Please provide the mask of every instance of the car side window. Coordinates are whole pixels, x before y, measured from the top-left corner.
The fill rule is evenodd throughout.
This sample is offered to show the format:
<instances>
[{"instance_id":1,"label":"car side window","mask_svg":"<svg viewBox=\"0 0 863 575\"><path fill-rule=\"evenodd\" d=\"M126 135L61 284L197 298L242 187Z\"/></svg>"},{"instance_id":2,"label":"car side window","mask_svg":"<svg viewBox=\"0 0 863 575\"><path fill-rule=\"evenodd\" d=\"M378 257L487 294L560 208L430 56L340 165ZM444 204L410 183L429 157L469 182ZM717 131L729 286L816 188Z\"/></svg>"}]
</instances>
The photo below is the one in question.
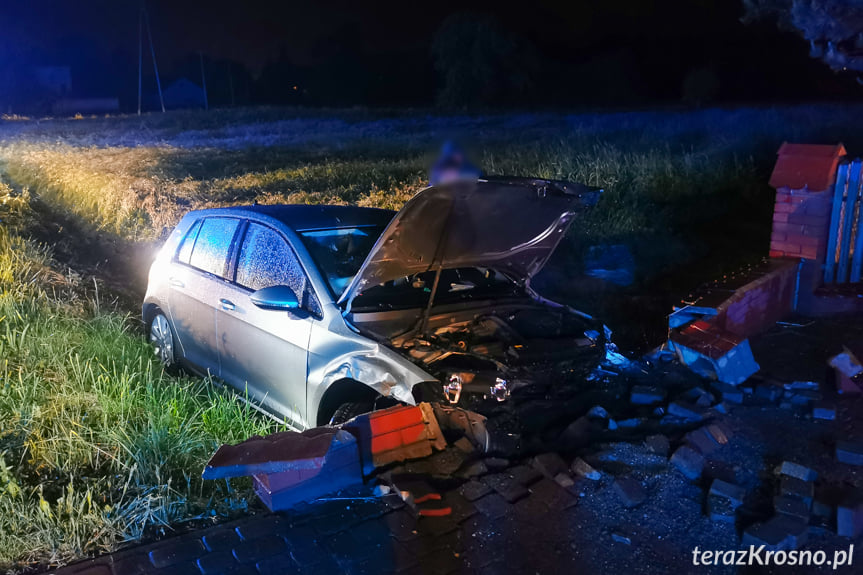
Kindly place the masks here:
<instances>
[{"instance_id":1,"label":"car side window","mask_svg":"<svg viewBox=\"0 0 863 575\"><path fill-rule=\"evenodd\" d=\"M177 255L177 260L182 263L189 264L193 247L201 226L202 220L197 220L187 233L182 242Z\"/></svg>"},{"instance_id":2,"label":"car side window","mask_svg":"<svg viewBox=\"0 0 863 575\"><path fill-rule=\"evenodd\" d=\"M205 218L202 223L190 257L190 265L194 267L221 277L225 277L226 273L228 258L231 248L231 243L240 222L238 219L220 218Z\"/></svg>"},{"instance_id":3,"label":"car side window","mask_svg":"<svg viewBox=\"0 0 863 575\"><path fill-rule=\"evenodd\" d=\"M249 289L256 290L278 285L286 285L292 289L300 301L301 307L317 316L321 315L320 305L298 260L292 249L279 233L263 225L250 223L240 250L236 273L236 283Z\"/></svg>"}]
</instances>

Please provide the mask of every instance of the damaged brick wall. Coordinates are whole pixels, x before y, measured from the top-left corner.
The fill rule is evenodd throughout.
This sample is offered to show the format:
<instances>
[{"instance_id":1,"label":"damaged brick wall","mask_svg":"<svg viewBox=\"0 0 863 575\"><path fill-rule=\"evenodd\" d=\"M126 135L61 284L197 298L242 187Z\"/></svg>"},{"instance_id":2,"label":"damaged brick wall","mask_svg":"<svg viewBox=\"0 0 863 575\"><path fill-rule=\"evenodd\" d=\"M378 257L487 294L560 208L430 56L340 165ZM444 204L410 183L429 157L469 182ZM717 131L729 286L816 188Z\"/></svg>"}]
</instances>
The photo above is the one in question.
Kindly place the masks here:
<instances>
[{"instance_id":1,"label":"damaged brick wall","mask_svg":"<svg viewBox=\"0 0 863 575\"><path fill-rule=\"evenodd\" d=\"M769 268L764 275L746 284L735 291L733 295L718 306L715 321L718 326L729 332L742 337L750 337L766 330L776 322L788 316L793 310L798 268L798 261L789 259L776 259L768 262Z\"/></svg>"}]
</instances>

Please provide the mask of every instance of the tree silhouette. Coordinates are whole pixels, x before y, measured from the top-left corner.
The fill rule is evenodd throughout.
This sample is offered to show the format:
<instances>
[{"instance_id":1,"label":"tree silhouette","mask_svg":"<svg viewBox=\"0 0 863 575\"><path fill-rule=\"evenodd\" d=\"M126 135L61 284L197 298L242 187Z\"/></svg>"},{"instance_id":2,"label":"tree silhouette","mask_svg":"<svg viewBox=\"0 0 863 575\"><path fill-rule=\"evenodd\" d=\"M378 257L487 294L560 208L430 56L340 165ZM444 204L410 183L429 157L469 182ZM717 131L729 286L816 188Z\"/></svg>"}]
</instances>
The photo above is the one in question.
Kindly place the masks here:
<instances>
[{"instance_id":1,"label":"tree silhouette","mask_svg":"<svg viewBox=\"0 0 863 575\"><path fill-rule=\"evenodd\" d=\"M744 0L745 14L742 21L748 22L765 19L774 19L781 28L794 31L810 43L810 56L820 59L836 71L846 71L863 72L863 0Z\"/></svg>"}]
</instances>

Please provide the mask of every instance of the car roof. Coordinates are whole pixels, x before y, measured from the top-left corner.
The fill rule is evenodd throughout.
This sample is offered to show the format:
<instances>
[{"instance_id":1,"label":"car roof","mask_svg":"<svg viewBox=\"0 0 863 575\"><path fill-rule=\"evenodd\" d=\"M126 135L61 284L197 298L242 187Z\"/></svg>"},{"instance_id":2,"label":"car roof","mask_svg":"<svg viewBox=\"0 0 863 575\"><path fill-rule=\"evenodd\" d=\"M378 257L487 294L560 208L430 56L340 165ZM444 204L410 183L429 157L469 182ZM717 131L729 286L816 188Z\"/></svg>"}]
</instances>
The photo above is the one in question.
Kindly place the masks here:
<instances>
[{"instance_id":1,"label":"car roof","mask_svg":"<svg viewBox=\"0 0 863 575\"><path fill-rule=\"evenodd\" d=\"M396 212L392 210L351 206L329 205L283 204L272 205L248 205L204 210L210 214L221 213L248 217L255 215L267 216L275 219L297 232L324 229L370 226L386 226L392 219Z\"/></svg>"}]
</instances>

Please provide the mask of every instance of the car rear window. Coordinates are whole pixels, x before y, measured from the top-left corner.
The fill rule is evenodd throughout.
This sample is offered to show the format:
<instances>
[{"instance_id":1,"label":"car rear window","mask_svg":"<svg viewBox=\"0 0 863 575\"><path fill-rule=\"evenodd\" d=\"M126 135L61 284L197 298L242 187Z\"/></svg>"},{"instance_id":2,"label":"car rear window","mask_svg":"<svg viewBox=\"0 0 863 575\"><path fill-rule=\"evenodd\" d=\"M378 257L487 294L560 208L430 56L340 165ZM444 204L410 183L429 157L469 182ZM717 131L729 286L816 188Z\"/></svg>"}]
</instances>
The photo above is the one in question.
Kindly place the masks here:
<instances>
[{"instance_id":1,"label":"car rear window","mask_svg":"<svg viewBox=\"0 0 863 575\"><path fill-rule=\"evenodd\" d=\"M236 274L236 283L249 289L256 290L278 285L284 285L290 287L298 297L302 308L319 316L321 315L320 305L311 288L304 271L291 248L279 233L263 225L250 223L245 235L240 251Z\"/></svg>"},{"instance_id":2,"label":"car rear window","mask_svg":"<svg viewBox=\"0 0 863 575\"><path fill-rule=\"evenodd\" d=\"M197 268L224 278L232 240L239 224L239 220L228 218L206 218L202 223L190 257L190 265Z\"/></svg>"}]
</instances>

